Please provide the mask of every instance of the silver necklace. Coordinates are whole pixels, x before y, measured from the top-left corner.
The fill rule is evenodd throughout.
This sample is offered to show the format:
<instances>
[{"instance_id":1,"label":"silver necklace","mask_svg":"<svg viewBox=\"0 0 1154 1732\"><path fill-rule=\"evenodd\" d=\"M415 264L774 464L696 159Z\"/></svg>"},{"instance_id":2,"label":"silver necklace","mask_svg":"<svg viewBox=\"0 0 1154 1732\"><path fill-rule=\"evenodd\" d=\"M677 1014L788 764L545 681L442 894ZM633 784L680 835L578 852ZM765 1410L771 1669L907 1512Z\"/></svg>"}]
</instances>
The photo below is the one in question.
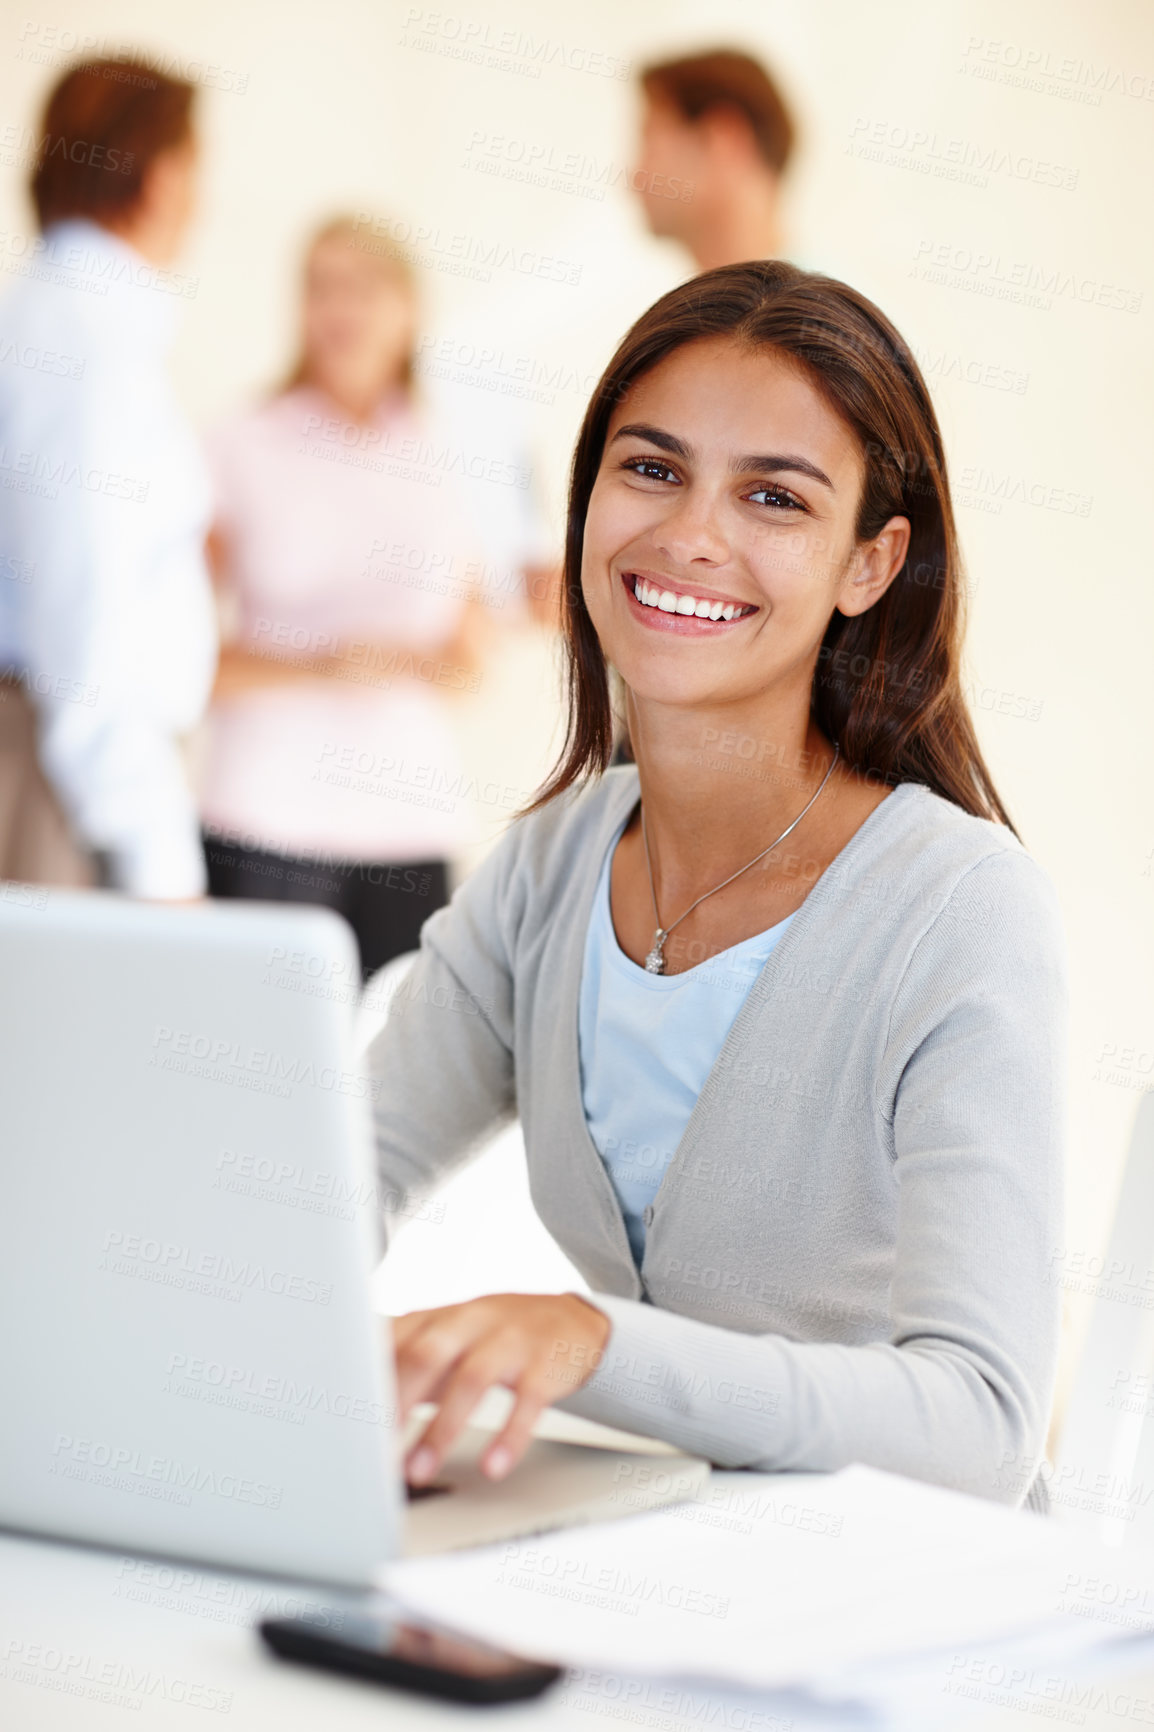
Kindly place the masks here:
<instances>
[{"instance_id":1,"label":"silver necklace","mask_svg":"<svg viewBox=\"0 0 1154 1732\"><path fill-rule=\"evenodd\" d=\"M698 898L667 929L661 926L646 833L643 802L641 813L641 833L656 926L652 948L643 961L646 972L660 975L665 973L664 946L667 938L701 902L716 894L750 869L783 842L802 820L814 804L826 786L840 755L840 745L835 745L834 757L817 789L801 812L777 838L744 866Z\"/></svg>"}]
</instances>

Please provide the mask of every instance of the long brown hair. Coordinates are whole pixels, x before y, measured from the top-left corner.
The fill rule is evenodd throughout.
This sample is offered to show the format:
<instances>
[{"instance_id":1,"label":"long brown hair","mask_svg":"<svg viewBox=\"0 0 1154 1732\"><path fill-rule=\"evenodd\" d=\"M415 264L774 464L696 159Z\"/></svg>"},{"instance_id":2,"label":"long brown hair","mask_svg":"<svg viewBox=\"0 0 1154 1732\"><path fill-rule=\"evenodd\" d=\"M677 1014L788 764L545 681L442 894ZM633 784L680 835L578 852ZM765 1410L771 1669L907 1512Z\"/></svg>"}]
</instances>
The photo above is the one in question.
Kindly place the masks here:
<instances>
[{"instance_id":1,"label":"long brown hair","mask_svg":"<svg viewBox=\"0 0 1154 1732\"><path fill-rule=\"evenodd\" d=\"M884 595L863 614L851 618L834 611L818 653L811 698L813 717L850 766L884 783L920 782L971 814L1012 825L979 748L962 690L960 667L965 593L941 436L924 380L904 340L875 305L842 282L777 261L762 260L719 267L687 281L658 300L626 334L595 390L580 430L572 465L564 567L564 625L567 665L568 729L558 762L528 812L608 767L612 750L613 718L606 661L580 585L582 550L588 507L613 411L636 382L671 353L693 340L720 336L792 356L859 439L865 471L855 530L858 541L872 540L895 514L907 517L912 530L906 561Z\"/></svg>"}]
</instances>

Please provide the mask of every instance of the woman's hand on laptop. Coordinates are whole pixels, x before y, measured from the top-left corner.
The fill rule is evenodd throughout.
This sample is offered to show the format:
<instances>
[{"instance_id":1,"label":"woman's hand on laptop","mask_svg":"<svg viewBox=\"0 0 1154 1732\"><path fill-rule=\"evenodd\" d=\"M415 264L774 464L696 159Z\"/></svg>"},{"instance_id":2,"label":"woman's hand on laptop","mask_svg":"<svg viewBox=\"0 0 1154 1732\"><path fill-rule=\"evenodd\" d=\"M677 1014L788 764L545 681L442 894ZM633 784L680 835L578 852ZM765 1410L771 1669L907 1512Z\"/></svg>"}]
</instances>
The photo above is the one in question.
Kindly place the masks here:
<instances>
[{"instance_id":1,"label":"woman's hand on laptop","mask_svg":"<svg viewBox=\"0 0 1154 1732\"><path fill-rule=\"evenodd\" d=\"M398 1393L402 1422L420 1402L436 1402L439 1410L408 1454L404 1470L410 1483L420 1485L434 1478L444 1457L488 1389L496 1385L510 1389L516 1398L508 1421L482 1457L482 1469L490 1478L503 1478L520 1459L531 1440L534 1425L542 1410L581 1387L594 1373L610 1333L610 1320L594 1304L575 1294L549 1295L497 1294L456 1305L409 1313L394 1320L394 1338Z\"/></svg>"}]
</instances>

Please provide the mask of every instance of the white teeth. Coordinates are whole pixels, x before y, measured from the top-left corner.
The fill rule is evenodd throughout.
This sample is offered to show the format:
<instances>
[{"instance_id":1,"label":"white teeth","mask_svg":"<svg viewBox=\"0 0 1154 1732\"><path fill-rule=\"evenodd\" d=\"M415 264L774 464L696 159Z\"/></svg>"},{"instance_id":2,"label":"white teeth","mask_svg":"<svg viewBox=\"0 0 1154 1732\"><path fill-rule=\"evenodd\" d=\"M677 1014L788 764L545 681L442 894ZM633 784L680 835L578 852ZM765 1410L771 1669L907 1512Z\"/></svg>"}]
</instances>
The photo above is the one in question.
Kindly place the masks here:
<instances>
[{"instance_id":1,"label":"white teeth","mask_svg":"<svg viewBox=\"0 0 1154 1732\"><path fill-rule=\"evenodd\" d=\"M749 611L743 604L727 604L660 589L640 578L635 578L633 582L633 594L642 605L688 617L693 616L713 621L730 620Z\"/></svg>"}]
</instances>

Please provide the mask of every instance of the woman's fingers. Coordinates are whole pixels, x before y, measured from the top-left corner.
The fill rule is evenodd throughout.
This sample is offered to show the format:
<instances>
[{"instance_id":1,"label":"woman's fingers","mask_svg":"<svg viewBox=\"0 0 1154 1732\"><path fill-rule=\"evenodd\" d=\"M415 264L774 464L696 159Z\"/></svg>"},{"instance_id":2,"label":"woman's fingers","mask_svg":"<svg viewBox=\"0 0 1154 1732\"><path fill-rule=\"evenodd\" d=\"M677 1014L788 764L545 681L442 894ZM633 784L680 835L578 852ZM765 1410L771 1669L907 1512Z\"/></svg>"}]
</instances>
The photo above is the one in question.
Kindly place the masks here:
<instances>
[{"instance_id":1,"label":"woman's fingers","mask_svg":"<svg viewBox=\"0 0 1154 1732\"><path fill-rule=\"evenodd\" d=\"M547 1378L539 1370L527 1371L517 1388L517 1398L512 1412L505 1426L497 1438L485 1451L481 1464L484 1473L494 1479L501 1479L520 1461L532 1438L536 1421L551 1399Z\"/></svg>"},{"instance_id":2,"label":"woman's fingers","mask_svg":"<svg viewBox=\"0 0 1154 1732\"><path fill-rule=\"evenodd\" d=\"M460 1306L413 1314L397 1320L394 1335L396 1366L397 1398L402 1423L416 1405L424 1401L438 1399L446 1377L458 1359L467 1352L484 1327L482 1320L472 1313L472 1307Z\"/></svg>"},{"instance_id":3,"label":"woman's fingers","mask_svg":"<svg viewBox=\"0 0 1154 1732\"><path fill-rule=\"evenodd\" d=\"M455 1363L440 1392L438 1411L409 1453L406 1464L406 1477L414 1484L424 1483L434 1477L446 1454L489 1389L499 1383L515 1385L520 1370L516 1348L511 1342L497 1336L483 1342Z\"/></svg>"}]
</instances>

